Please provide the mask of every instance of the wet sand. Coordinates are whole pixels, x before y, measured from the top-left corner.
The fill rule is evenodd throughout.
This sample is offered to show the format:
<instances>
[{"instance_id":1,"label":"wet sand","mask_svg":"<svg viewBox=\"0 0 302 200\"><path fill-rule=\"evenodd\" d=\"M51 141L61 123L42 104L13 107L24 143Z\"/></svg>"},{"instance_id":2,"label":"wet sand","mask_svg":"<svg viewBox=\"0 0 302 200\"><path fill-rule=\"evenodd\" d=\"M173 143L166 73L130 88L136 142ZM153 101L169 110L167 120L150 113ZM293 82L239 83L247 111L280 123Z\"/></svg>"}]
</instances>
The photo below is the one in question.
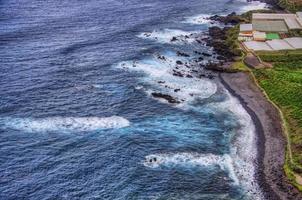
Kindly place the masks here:
<instances>
[{"instance_id":1,"label":"wet sand","mask_svg":"<svg viewBox=\"0 0 302 200\"><path fill-rule=\"evenodd\" d=\"M256 127L257 135L258 157L257 166L258 164L257 179L263 191L266 199L270 199L275 200L280 199L289 200L294 199L292 200L302 199L302 194L294 187L290 184L284 172L283 167L285 161L286 137L283 132L282 125L282 121L278 111L267 99L260 89L255 83L250 73L238 72L236 73L220 73L219 76L223 85L229 90L231 94L238 98L243 106L252 118Z\"/></svg>"}]
</instances>

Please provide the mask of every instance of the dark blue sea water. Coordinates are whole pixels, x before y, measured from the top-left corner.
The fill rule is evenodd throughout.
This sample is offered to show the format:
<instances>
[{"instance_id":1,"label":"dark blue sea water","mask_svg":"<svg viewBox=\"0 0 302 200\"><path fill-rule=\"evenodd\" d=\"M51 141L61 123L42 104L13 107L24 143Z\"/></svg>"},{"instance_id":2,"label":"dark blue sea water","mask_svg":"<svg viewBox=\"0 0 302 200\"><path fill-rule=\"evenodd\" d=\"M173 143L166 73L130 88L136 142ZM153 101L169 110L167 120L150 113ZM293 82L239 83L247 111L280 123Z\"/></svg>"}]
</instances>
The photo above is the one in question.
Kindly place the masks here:
<instances>
[{"instance_id":1,"label":"dark blue sea water","mask_svg":"<svg viewBox=\"0 0 302 200\"><path fill-rule=\"evenodd\" d=\"M254 176L256 154L254 126L251 119L236 99L227 92L217 79L172 76L176 66L185 74L189 74L191 69L184 66L177 66L176 61L191 62L201 56L193 51L212 53L211 48L197 42L195 38L206 37L206 32L211 23L205 17L215 14L227 14L233 11L241 12L250 8L248 2L237 0L100 0L68 0L64 1L52 0L1 0L0 5L0 199L181 199L259 199L263 196ZM168 94L179 100L181 104L173 105L163 100L152 98L151 92L159 92ZM177 56L177 51L188 53L190 57ZM204 62L216 58L203 56ZM173 37L179 38L176 42L170 42ZM250 5L258 7L259 2ZM158 56L165 56L164 60Z\"/></svg>"}]
</instances>

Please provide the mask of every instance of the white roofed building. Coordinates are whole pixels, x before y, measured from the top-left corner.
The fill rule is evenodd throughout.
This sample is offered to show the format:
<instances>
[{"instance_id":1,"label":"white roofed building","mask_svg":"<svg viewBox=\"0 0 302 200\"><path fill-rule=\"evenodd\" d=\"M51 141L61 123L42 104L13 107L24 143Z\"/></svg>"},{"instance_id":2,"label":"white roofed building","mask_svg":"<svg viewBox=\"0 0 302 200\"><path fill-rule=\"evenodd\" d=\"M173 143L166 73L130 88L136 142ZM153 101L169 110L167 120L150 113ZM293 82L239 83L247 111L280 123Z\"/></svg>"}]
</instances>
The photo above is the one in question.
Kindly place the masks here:
<instances>
[{"instance_id":1,"label":"white roofed building","mask_svg":"<svg viewBox=\"0 0 302 200\"><path fill-rule=\"evenodd\" d=\"M285 38L284 40L290 45L294 48L297 49L302 49L302 38L300 37L293 37L291 38Z\"/></svg>"},{"instance_id":2,"label":"white roofed building","mask_svg":"<svg viewBox=\"0 0 302 200\"><path fill-rule=\"evenodd\" d=\"M249 32L249 33L253 31L253 25L251 24L240 24L240 32Z\"/></svg>"},{"instance_id":3,"label":"white roofed building","mask_svg":"<svg viewBox=\"0 0 302 200\"><path fill-rule=\"evenodd\" d=\"M290 50L294 49L293 47L288 44L285 40L277 39L273 39L275 40L267 41L266 44L267 44L274 50L276 51L281 50Z\"/></svg>"},{"instance_id":4,"label":"white roofed building","mask_svg":"<svg viewBox=\"0 0 302 200\"><path fill-rule=\"evenodd\" d=\"M255 31L253 34L253 39L256 41L265 41L266 39L266 33L264 32Z\"/></svg>"},{"instance_id":5,"label":"white roofed building","mask_svg":"<svg viewBox=\"0 0 302 200\"><path fill-rule=\"evenodd\" d=\"M271 28L274 32L278 32L279 29L281 33L282 32L287 32L284 27L283 22L286 26L286 29L293 30L302 30L302 12L298 12L295 14L289 14L263 13L253 13L252 17L254 30L261 31L266 31L264 28L267 28L267 32L268 31L270 31L270 27L263 23L271 24Z\"/></svg>"}]
</instances>

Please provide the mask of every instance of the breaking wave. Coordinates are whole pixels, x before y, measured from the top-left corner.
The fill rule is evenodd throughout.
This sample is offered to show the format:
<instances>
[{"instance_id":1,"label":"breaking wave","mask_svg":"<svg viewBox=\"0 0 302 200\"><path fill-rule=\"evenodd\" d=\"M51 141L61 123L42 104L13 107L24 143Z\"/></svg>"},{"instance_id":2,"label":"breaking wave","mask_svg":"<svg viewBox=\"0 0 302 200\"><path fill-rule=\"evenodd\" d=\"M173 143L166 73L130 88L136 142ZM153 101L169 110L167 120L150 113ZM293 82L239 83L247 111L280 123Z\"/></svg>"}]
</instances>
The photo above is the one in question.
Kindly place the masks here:
<instances>
[{"instance_id":1,"label":"breaking wave","mask_svg":"<svg viewBox=\"0 0 302 200\"><path fill-rule=\"evenodd\" d=\"M227 97L225 101L216 103L210 103L206 105L219 112L229 113L236 118L238 125L238 129L229 134L233 135L229 154L222 155L189 153L176 153L154 154L146 156L143 164L147 167L154 168L163 167L191 166L204 167L217 166L221 169L227 171L234 184L242 186L247 193L246 195L254 199L263 199L263 195L256 179L257 155L255 128L252 119L236 98L232 96L224 89ZM139 87L139 89L143 89L149 94L155 91L170 95L178 100L183 104L192 102L198 98L205 99L210 97L218 91L217 84L213 81L198 77L194 77L190 68L192 64L188 58L178 57L170 53L157 56L136 61L127 61L119 63L117 68L144 73L143 82L150 85L146 87ZM140 34L139 37L154 40L160 43L172 43L183 44L190 43L196 39L193 33L177 30L165 29L163 30ZM200 15L185 19L184 23L197 24L204 24L211 25L211 20L209 20L210 15ZM253 9L262 9L267 5L258 2L254 2L243 8L242 12ZM174 76L175 71L180 72L181 76ZM190 64L186 65L187 61Z\"/></svg>"},{"instance_id":2,"label":"breaking wave","mask_svg":"<svg viewBox=\"0 0 302 200\"><path fill-rule=\"evenodd\" d=\"M156 30L152 32L145 32L138 35L139 38L147 39L159 42L160 43L172 43L176 44L191 43L195 41L194 36L195 34L196 36L197 32L188 32L180 30L170 29L165 29L161 30Z\"/></svg>"},{"instance_id":3,"label":"breaking wave","mask_svg":"<svg viewBox=\"0 0 302 200\"><path fill-rule=\"evenodd\" d=\"M204 166L219 165L222 165L224 159L223 156L220 156L212 154L207 154L187 153L178 153L174 154L170 153L165 153L167 154L152 154L145 157L144 165L147 167L155 168L163 165L167 166L171 166L171 167L179 165Z\"/></svg>"},{"instance_id":4,"label":"breaking wave","mask_svg":"<svg viewBox=\"0 0 302 200\"><path fill-rule=\"evenodd\" d=\"M257 155L257 151L256 130L255 126L251 117L243 107L237 98L233 97L230 93L226 91L227 97L225 101L220 103L212 103L208 105L214 108L221 110L219 111L232 113L238 123L240 128L234 132L232 143L231 141L230 156L233 165L234 173L238 178L239 184L243 186L250 195L253 195L253 199L263 199L263 195L259 186L256 179Z\"/></svg>"},{"instance_id":5,"label":"breaking wave","mask_svg":"<svg viewBox=\"0 0 302 200\"><path fill-rule=\"evenodd\" d=\"M252 10L258 10L267 9L268 7L268 5L266 3L258 1L250 1L248 4L242 7L241 6L240 13L244 13Z\"/></svg>"},{"instance_id":6,"label":"breaking wave","mask_svg":"<svg viewBox=\"0 0 302 200\"><path fill-rule=\"evenodd\" d=\"M205 25L216 24L210 19L211 15L206 14L202 14L200 15L199 15L191 17L186 17L184 21L182 22L185 23L199 25L207 24Z\"/></svg>"},{"instance_id":7,"label":"breaking wave","mask_svg":"<svg viewBox=\"0 0 302 200\"><path fill-rule=\"evenodd\" d=\"M191 153L177 153L173 154L171 153L167 153L165 154L153 154L146 156L144 162L143 161L144 166L152 168L157 168L162 166L169 167L175 167L179 166L186 167L203 167L218 166L223 170L224 170L228 171L229 175L237 186L239 182L237 178L237 177L234 173L233 165L232 162L233 162L230 156L226 154L224 155L205 154Z\"/></svg>"},{"instance_id":8,"label":"breaking wave","mask_svg":"<svg viewBox=\"0 0 302 200\"><path fill-rule=\"evenodd\" d=\"M174 57L170 55L164 55L164 59L152 58L139 61L130 61L122 62L117 65L117 68L119 68L143 73L145 76L142 78L144 82L152 86L145 91L149 94L153 92L161 92L170 95L175 98L181 102L180 104L193 102L197 98L201 99L205 99L216 93L217 89L217 85L213 82L207 79L203 79L198 77L193 77L191 71L192 69L185 65L186 61L178 57ZM175 63L180 60L183 64L179 66ZM176 76L175 73L180 73Z\"/></svg>"},{"instance_id":9,"label":"breaking wave","mask_svg":"<svg viewBox=\"0 0 302 200\"><path fill-rule=\"evenodd\" d=\"M122 117L116 116L103 118L95 117L54 117L37 119L27 118L5 118L1 120L5 127L11 128L28 132L40 132L61 131L65 132L72 131L92 131L102 129L122 128L130 125L130 122L126 119Z\"/></svg>"}]
</instances>

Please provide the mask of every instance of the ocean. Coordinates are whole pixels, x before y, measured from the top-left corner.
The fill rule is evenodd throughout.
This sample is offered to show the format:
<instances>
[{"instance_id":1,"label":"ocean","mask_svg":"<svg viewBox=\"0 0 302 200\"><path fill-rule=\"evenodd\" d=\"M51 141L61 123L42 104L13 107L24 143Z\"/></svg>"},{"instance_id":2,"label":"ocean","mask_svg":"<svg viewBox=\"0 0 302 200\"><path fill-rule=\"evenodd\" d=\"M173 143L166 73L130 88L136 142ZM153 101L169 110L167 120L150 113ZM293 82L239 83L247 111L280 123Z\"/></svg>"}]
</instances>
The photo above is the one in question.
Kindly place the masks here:
<instances>
[{"instance_id":1,"label":"ocean","mask_svg":"<svg viewBox=\"0 0 302 200\"><path fill-rule=\"evenodd\" d=\"M198 38L207 37L207 31L210 26L221 25L206 18L212 15L225 15L234 11L238 13L253 9L264 8L265 4L257 2L248 3L243 0L187 0L183 1L167 0L89 0L85 1L73 0L62 1L54 0L2 0L0 6L0 199L153 199L263 199L263 194L256 178L257 164L256 133L252 119L236 99L226 90L217 77L197 77L191 75L193 68L197 68L196 59L203 63L217 59L215 52L202 41L197 42ZM169 103L161 98L153 98L154 92L172 96L178 103ZM184 76L176 75L178 69Z\"/></svg>"}]
</instances>

